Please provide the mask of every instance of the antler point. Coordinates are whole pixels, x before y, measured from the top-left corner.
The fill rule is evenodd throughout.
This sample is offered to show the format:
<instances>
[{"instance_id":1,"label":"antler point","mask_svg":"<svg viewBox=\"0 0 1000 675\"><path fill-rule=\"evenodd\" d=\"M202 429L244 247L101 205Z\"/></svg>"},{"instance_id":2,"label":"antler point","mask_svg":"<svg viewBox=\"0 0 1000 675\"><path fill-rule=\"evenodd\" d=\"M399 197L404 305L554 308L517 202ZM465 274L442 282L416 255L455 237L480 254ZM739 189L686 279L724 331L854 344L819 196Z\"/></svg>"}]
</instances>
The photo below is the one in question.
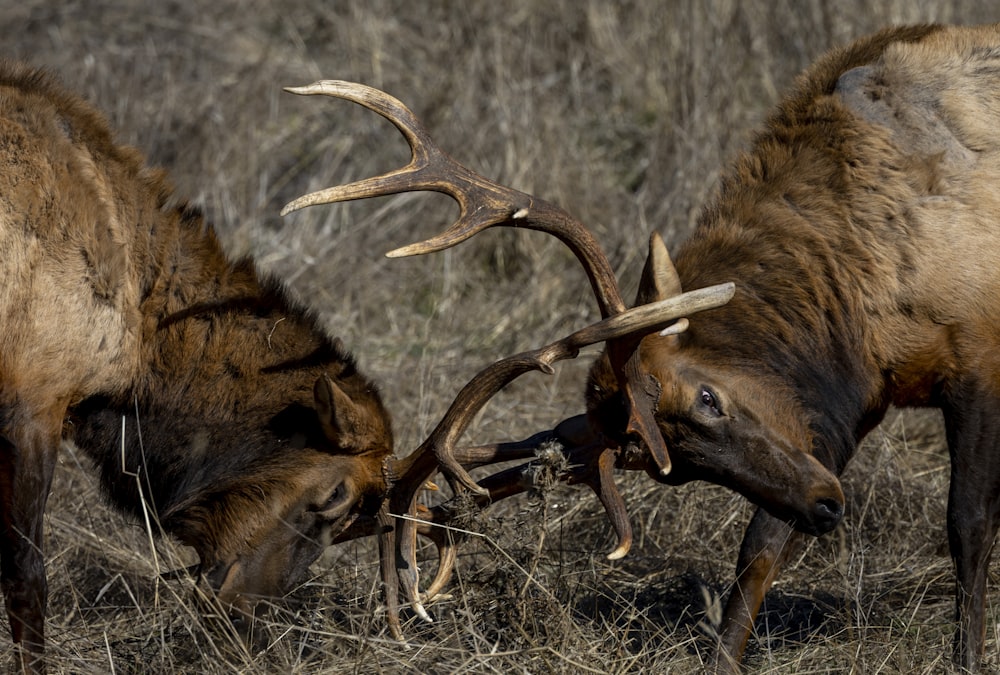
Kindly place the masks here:
<instances>
[{"instance_id":1,"label":"antler point","mask_svg":"<svg viewBox=\"0 0 1000 675\"><path fill-rule=\"evenodd\" d=\"M608 560L616 560L624 558L627 554L630 547L620 546L606 556Z\"/></svg>"}]
</instances>

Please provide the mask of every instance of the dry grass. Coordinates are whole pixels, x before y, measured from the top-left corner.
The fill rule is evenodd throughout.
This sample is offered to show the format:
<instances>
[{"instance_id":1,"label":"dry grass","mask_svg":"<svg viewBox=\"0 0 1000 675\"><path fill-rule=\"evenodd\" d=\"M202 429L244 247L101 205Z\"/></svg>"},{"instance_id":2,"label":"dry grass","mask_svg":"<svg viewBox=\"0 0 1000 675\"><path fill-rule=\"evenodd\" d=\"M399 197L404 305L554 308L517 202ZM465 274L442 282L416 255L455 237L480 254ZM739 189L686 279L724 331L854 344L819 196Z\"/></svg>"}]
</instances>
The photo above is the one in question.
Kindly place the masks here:
<instances>
[{"instance_id":1,"label":"dry grass","mask_svg":"<svg viewBox=\"0 0 1000 675\"><path fill-rule=\"evenodd\" d=\"M179 192L203 207L233 251L251 253L294 288L355 351L394 409L400 453L406 453L428 432L461 383L488 361L556 337L592 319L596 311L574 262L558 245L533 232L489 232L456 250L418 260L386 261L380 253L430 234L455 214L445 197L420 195L317 209L283 220L276 215L281 205L304 191L382 171L406 159L405 144L385 122L349 104L293 97L279 89L329 76L380 85L410 104L452 154L487 175L561 203L592 226L628 286L635 283L647 233L655 226L672 242L686 235L720 168L800 69L829 47L890 23L925 21L980 22L999 18L978 0L865 2L816 0L620 2L552 0L394 2L105 0L28 1L0 6L4 55L47 66L105 110L122 138L172 170ZM286 605L274 609L249 652L199 612L186 583L158 581L157 572L191 562L189 553L106 510L84 461L67 451L57 478L48 518L51 665L55 672L698 672L750 509L742 499L712 486L663 489L638 476L621 477L638 535L631 555L610 564L611 534L592 495L564 488L501 505L471 524L477 533L464 548L452 597L433 605L434 625L408 622L409 649L388 640L379 610L375 552L369 541L332 549ZM942 520L948 470L936 416L896 416L873 434L848 472L849 516L838 532L815 541L778 582L762 617L771 630L750 646L752 672L939 672L951 641L952 579ZM519 437L578 411L587 358L548 377L528 377L484 411L471 435L481 440ZM991 596L989 652L997 662L995 595Z\"/></svg>"}]
</instances>

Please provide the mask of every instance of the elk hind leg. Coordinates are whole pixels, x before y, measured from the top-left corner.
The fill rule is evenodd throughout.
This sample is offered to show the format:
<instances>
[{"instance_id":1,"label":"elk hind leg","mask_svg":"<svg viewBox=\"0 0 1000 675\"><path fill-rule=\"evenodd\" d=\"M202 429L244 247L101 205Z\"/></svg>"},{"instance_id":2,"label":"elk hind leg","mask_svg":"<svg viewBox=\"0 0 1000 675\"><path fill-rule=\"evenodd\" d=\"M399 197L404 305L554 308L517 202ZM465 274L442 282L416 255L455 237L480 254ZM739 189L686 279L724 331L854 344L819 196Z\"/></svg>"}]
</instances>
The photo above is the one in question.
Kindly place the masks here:
<instances>
[{"instance_id":1,"label":"elk hind leg","mask_svg":"<svg viewBox=\"0 0 1000 675\"><path fill-rule=\"evenodd\" d=\"M1000 399L983 392L964 388L945 411L949 451L951 458L951 477L948 506L947 525L950 551L956 567L956 615L957 625L954 646L954 664L962 670L974 672L979 670L984 651L985 633L985 605L989 564L1000 517Z\"/></svg>"}]
</instances>

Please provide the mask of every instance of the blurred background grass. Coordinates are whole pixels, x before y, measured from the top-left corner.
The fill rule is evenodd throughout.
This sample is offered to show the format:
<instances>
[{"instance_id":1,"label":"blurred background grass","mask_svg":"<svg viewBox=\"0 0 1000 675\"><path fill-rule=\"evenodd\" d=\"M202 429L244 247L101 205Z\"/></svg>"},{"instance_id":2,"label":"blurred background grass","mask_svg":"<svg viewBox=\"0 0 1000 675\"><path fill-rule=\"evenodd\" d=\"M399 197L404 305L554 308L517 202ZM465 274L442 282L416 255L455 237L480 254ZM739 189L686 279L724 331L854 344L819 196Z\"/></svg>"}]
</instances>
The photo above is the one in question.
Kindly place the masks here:
<instances>
[{"instance_id":1,"label":"blurred background grass","mask_svg":"<svg viewBox=\"0 0 1000 675\"><path fill-rule=\"evenodd\" d=\"M512 0L507 2L258 0L25 2L0 5L1 55L46 67L108 114L122 141L142 148L152 163L170 168L179 195L202 207L234 254L250 254L292 288L348 344L381 387L394 414L399 454L406 454L429 432L463 382L496 358L548 342L594 319L598 313L578 265L557 243L533 232L490 231L454 250L419 259L385 260L381 253L438 232L457 212L445 196L421 194L313 209L282 219L279 207L301 193L388 170L407 161L406 144L386 121L349 103L285 94L280 88L326 78L356 80L385 89L411 106L449 153L491 178L558 203L588 224L603 243L630 297L650 230L658 229L671 245L687 235L719 171L801 69L827 49L886 25L930 21L972 23L1000 20L1000 5L978 1L682 1ZM269 614L255 647L246 651L198 613L184 584L157 581L155 572L190 561L190 553L147 534L103 507L85 460L66 450L49 511L50 653L55 672L698 672L750 509L740 497L704 484L669 490L636 475L621 478L638 538L630 556L612 565L602 557L612 546L611 532L591 494L562 488L497 506L474 524L481 534L464 546L453 597L432 606L436 624L408 623L409 650L388 640L380 614L375 552L369 541L336 547L314 567L315 577ZM935 414L892 416L867 442L845 479L851 505L843 528L813 543L777 583L748 656L753 672L938 672L950 647L953 586L942 521L948 467ZM480 441L521 437L581 410L582 382L593 351L549 376L527 375L483 412L468 437ZM991 595L988 652L996 665L996 594Z\"/></svg>"}]
</instances>

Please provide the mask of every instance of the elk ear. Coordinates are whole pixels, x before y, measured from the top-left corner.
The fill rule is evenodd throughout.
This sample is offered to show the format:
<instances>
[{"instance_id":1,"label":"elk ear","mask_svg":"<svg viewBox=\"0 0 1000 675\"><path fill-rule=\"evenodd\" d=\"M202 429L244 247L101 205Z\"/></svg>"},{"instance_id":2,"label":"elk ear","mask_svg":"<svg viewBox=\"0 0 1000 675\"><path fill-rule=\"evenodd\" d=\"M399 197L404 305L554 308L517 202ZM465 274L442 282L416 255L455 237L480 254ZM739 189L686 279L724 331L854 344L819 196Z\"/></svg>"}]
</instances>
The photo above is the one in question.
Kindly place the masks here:
<instances>
[{"instance_id":1,"label":"elk ear","mask_svg":"<svg viewBox=\"0 0 1000 675\"><path fill-rule=\"evenodd\" d=\"M662 238L658 233L653 232L649 241L649 253L643 271L634 305L637 306L666 299L678 295L682 292L680 281Z\"/></svg>"},{"instance_id":2,"label":"elk ear","mask_svg":"<svg viewBox=\"0 0 1000 675\"><path fill-rule=\"evenodd\" d=\"M324 434L334 445L348 453L360 453L372 448L374 439L372 430L364 410L349 397L328 375L323 374L317 380L314 386L315 409Z\"/></svg>"}]
</instances>

